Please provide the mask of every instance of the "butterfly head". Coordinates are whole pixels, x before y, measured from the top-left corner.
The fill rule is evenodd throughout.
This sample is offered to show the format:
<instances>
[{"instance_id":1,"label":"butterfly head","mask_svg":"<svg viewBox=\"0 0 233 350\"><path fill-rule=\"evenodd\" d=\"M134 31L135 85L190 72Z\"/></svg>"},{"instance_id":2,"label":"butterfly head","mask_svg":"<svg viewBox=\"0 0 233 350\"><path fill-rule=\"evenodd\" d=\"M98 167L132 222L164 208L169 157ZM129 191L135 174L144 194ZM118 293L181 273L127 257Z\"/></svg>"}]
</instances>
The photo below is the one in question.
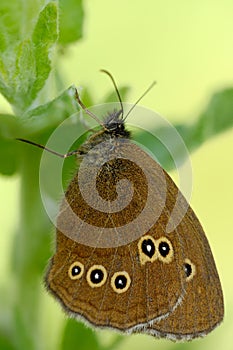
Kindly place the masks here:
<instances>
[{"instance_id":1,"label":"butterfly head","mask_svg":"<svg viewBox=\"0 0 233 350\"><path fill-rule=\"evenodd\" d=\"M125 138L129 138L130 136L130 132L126 130L123 117L123 113L121 109L119 110L114 110L111 112L109 112L105 118L104 123L105 132L106 134L110 134L112 136Z\"/></svg>"}]
</instances>

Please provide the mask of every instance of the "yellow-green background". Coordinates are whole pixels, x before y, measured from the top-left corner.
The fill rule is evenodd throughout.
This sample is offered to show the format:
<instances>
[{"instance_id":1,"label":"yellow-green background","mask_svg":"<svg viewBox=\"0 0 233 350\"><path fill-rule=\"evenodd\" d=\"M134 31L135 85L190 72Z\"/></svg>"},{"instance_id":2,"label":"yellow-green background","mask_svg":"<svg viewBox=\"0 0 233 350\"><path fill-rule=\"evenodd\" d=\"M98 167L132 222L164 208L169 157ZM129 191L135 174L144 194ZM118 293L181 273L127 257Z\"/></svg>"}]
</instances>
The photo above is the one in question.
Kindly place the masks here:
<instances>
[{"instance_id":1,"label":"yellow-green background","mask_svg":"<svg viewBox=\"0 0 233 350\"><path fill-rule=\"evenodd\" d=\"M166 1L133 1L92 0L84 2L86 15L83 39L77 44L70 47L60 62L60 68L68 86L73 83L77 85L88 86L97 101L102 102L102 98L111 88L109 81L98 72L101 67L111 71L119 84L132 86L127 102L133 102L148 86L155 79L159 84L144 98L141 104L157 111L172 122L195 119L206 105L214 92L233 85L233 1L228 0ZM191 204L203 224L213 251L223 287L226 312L223 324L207 337L190 344L184 344L182 349L233 349L233 283L232 278L233 252L232 205L233 191L232 187L233 171L232 153L233 147L233 130L209 141L191 155L194 178L193 190ZM18 177L8 178L0 176L0 203L2 232L0 238L1 253L0 258L0 277L7 282L9 268L7 259L11 242L11 234L18 223ZM64 316L57 304L44 291L43 308L44 334L49 337L52 344L59 332ZM167 341L154 339L148 336L130 336L121 344L118 349L173 349L176 345ZM7 106L2 102L1 110L7 110ZM107 338L100 332L101 342Z\"/></svg>"}]
</instances>

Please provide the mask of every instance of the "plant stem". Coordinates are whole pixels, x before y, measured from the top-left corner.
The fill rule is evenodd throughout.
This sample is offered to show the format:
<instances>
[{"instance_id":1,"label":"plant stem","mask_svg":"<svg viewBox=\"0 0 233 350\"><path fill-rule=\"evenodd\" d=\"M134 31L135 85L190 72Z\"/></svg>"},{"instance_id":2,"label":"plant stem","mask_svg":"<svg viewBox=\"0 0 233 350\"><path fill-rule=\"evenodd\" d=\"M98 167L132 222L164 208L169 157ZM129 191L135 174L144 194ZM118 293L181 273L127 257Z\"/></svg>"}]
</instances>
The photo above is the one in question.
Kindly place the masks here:
<instances>
[{"instance_id":1,"label":"plant stem","mask_svg":"<svg viewBox=\"0 0 233 350\"><path fill-rule=\"evenodd\" d=\"M40 295L42 276L49 254L50 243L50 239L49 235L50 225L42 204L40 196L39 177L40 152L23 145L22 148L24 150L21 160L21 175L20 220L19 228L16 237L14 253L14 268L16 276L15 281L16 285L15 316L15 329L18 349L42 349L43 345L40 337L39 312Z\"/></svg>"}]
</instances>

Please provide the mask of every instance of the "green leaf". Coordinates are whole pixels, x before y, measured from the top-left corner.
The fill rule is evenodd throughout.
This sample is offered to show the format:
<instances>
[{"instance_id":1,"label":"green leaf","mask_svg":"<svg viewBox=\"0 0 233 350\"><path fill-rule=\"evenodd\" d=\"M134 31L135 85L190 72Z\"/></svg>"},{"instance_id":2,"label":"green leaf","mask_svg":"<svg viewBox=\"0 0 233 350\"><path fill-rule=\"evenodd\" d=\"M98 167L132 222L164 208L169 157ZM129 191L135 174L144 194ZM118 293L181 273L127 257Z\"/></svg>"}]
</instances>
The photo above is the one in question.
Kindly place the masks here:
<instances>
[{"instance_id":1,"label":"green leaf","mask_svg":"<svg viewBox=\"0 0 233 350\"><path fill-rule=\"evenodd\" d=\"M174 125L177 130L183 139L186 146L190 152L201 146L205 142L211 138L233 127L233 89L226 89L213 95L205 111L191 124L186 123ZM143 130L139 131L135 131L135 140L142 144L154 153L162 166L167 170L174 168L174 162L166 147L157 139ZM181 165L184 160L180 149L180 145L175 142L169 135L169 128L164 128L159 130L155 129L153 134L163 134L165 139L169 140L170 146L173 150L173 153L176 154L176 159Z\"/></svg>"},{"instance_id":2,"label":"green leaf","mask_svg":"<svg viewBox=\"0 0 233 350\"><path fill-rule=\"evenodd\" d=\"M197 130L199 130L202 135L202 140L204 141L210 137L212 137L232 127L233 125L233 88L229 89L226 89L217 93L213 95L207 108L205 112L201 116L196 126Z\"/></svg>"},{"instance_id":3,"label":"green leaf","mask_svg":"<svg viewBox=\"0 0 233 350\"><path fill-rule=\"evenodd\" d=\"M100 101L96 101L88 89L85 88L81 91L80 96L81 94L81 99L83 102L85 106L90 107L100 103ZM109 93L103 98L102 103L106 103L119 102L115 89ZM130 90L130 87L126 86L125 86L118 88L122 101L126 100L128 94Z\"/></svg>"},{"instance_id":4,"label":"green leaf","mask_svg":"<svg viewBox=\"0 0 233 350\"><path fill-rule=\"evenodd\" d=\"M186 145L190 151L194 150L209 139L233 127L233 89L226 89L213 95L206 109L194 123L190 125L190 124L177 125L176 127L185 141Z\"/></svg>"},{"instance_id":5,"label":"green leaf","mask_svg":"<svg viewBox=\"0 0 233 350\"><path fill-rule=\"evenodd\" d=\"M10 337L5 336L7 335L0 334L0 349L5 350L15 350L15 348L11 342L11 341Z\"/></svg>"},{"instance_id":6,"label":"green leaf","mask_svg":"<svg viewBox=\"0 0 233 350\"><path fill-rule=\"evenodd\" d=\"M96 335L92 329L88 328L83 324L76 321L77 320L69 319L66 324L64 331L61 345L60 349L63 350L68 350L66 349L73 350L85 350L89 349L94 350L100 350L100 347Z\"/></svg>"},{"instance_id":7,"label":"green leaf","mask_svg":"<svg viewBox=\"0 0 233 350\"><path fill-rule=\"evenodd\" d=\"M33 8L34 1L30 0L25 8L19 1L10 1L2 0L0 7L1 20L0 27L0 91L12 106L18 115L22 114L32 103L37 97L39 92L43 87L48 77L51 70L51 51L57 39L57 5L55 1L51 1L45 6L43 6L44 1L38 1Z\"/></svg>"},{"instance_id":8,"label":"green leaf","mask_svg":"<svg viewBox=\"0 0 233 350\"><path fill-rule=\"evenodd\" d=\"M1 41L0 39L1 45L0 43L1 52L8 48L6 46L10 45L20 39L20 33L19 29L22 22L22 17L23 5L21 1L15 0L8 1L6 0L1 0L0 5L0 19L1 17L0 25Z\"/></svg>"},{"instance_id":9,"label":"green leaf","mask_svg":"<svg viewBox=\"0 0 233 350\"><path fill-rule=\"evenodd\" d=\"M81 100L82 100L85 106L89 107L94 105L95 103L94 104L94 99L90 92L87 88L84 88L80 93Z\"/></svg>"},{"instance_id":10,"label":"green leaf","mask_svg":"<svg viewBox=\"0 0 233 350\"><path fill-rule=\"evenodd\" d=\"M114 91L113 91L107 95L104 99L105 104L106 103L113 102L118 102L118 97L116 93L115 88ZM120 94L122 101L126 100L128 94L130 90L130 87L128 86L121 86L123 87L119 87L118 90Z\"/></svg>"},{"instance_id":11,"label":"green leaf","mask_svg":"<svg viewBox=\"0 0 233 350\"><path fill-rule=\"evenodd\" d=\"M19 163L20 156L19 152L21 147L18 141L14 140L17 138L23 138L32 139L36 142L40 142L42 136L44 136L42 142L43 142L48 138L50 133L64 120L78 111L78 105L74 98L75 88L72 86L55 99L47 103L25 113L20 119L12 115L0 114L0 173L7 175L12 175L17 171Z\"/></svg>"},{"instance_id":12,"label":"green leaf","mask_svg":"<svg viewBox=\"0 0 233 350\"><path fill-rule=\"evenodd\" d=\"M43 133L43 131L50 128L54 128L59 125L62 121L70 116L78 110L78 105L74 98L75 92L75 87L71 86L55 99L43 105L41 105L27 112L23 115L21 120L24 134L17 137L23 137L31 135L35 133Z\"/></svg>"},{"instance_id":13,"label":"green leaf","mask_svg":"<svg viewBox=\"0 0 233 350\"><path fill-rule=\"evenodd\" d=\"M57 24L57 6L55 2L50 2L41 12L34 30L32 38L32 42L35 48L35 61L36 65L35 80L31 90L31 101L33 101L37 95L44 85L48 77L51 70L51 62L50 57L51 53L51 49L57 40L58 35Z\"/></svg>"},{"instance_id":14,"label":"green leaf","mask_svg":"<svg viewBox=\"0 0 233 350\"><path fill-rule=\"evenodd\" d=\"M82 37L82 29L83 25L84 13L82 4L82 0L60 0L59 3L60 8L59 29L59 43L63 45L69 44L78 40Z\"/></svg>"},{"instance_id":15,"label":"green leaf","mask_svg":"<svg viewBox=\"0 0 233 350\"><path fill-rule=\"evenodd\" d=\"M0 114L0 138L9 139L16 137L17 133L20 132L20 122L17 117L13 116L15 115L5 114Z\"/></svg>"}]
</instances>

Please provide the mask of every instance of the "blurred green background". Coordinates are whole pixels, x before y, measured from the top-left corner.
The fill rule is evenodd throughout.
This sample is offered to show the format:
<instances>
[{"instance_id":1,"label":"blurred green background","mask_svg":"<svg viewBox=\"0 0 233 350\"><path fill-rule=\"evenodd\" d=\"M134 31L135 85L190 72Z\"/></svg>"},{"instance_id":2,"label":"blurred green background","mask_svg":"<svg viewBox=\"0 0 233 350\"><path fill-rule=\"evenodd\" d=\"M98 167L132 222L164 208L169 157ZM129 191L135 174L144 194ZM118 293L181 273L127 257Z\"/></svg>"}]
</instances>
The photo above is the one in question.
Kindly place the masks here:
<instances>
[{"instance_id":1,"label":"blurred green background","mask_svg":"<svg viewBox=\"0 0 233 350\"><path fill-rule=\"evenodd\" d=\"M59 2L60 20L60 39L57 43L56 25L57 1L2 1L0 7L0 78L0 91L5 96L0 98L0 171L0 200L2 232L0 239L1 252L0 257L0 348L5 350L16 349L118 349L183 349L233 349L233 306L232 253L233 164L232 160L233 138L233 68L233 2L229 0L167 1L131 1L94 0L90 1L64 0ZM103 331L94 332L79 324L67 320L57 303L47 294L42 285L43 271L51 254L54 234L39 199L38 177L40 152L11 140L17 136L45 142L54 127L76 110L69 93L61 96L62 105L50 102L73 84L83 87L87 103L103 103L108 95L113 90L110 82L98 72L100 68L108 69L115 77L120 88L128 85L127 102L134 102L154 79L158 85L146 96L140 104L157 111L178 127L183 125L183 135L191 154L194 180L191 204L203 225L210 243L217 265L224 291L226 314L223 324L205 338L188 343L178 344L142 335L119 337L114 333ZM44 38L46 45L39 45ZM53 113L54 119L48 118Z\"/></svg>"}]
</instances>

